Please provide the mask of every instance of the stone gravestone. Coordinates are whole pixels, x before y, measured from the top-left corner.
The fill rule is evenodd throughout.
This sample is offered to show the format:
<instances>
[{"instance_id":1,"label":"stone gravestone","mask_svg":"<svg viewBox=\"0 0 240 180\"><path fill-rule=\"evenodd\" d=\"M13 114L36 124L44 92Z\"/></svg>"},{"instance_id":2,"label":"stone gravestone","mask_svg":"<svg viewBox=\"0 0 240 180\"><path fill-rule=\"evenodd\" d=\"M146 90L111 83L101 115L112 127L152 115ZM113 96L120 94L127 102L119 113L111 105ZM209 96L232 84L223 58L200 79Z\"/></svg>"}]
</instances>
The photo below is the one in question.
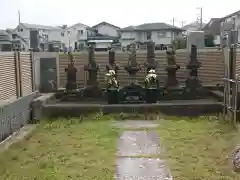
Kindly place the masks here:
<instances>
[{"instance_id":1,"label":"stone gravestone","mask_svg":"<svg viewBox=\"0 0 240 180\"><path fill-rule=\"evenodd\" d=\"M109 51L109 63L110 64L106 65L106 69L107 71L112 70L114 70L116 74L117 77L117 73L119 69L119 67L116 63L115 56L115 52L112 47Z\"/></svg>"},{"instance_id":2,"label":"stone gravestone","mask_svg":"<svg viewBox=\"0 0 240 180\"><path fill-rule=\"evenodd\" d=\"M198 70L201 66L201 64L197 59L197 49L196 45L192 45L191 48L191 52L190 59L189 63L186 68L190 71L189 76L186 81L186 85L185 87L187 92L192 92L192 93L196 92L197 89L201 87L200 80L198 78Z\"/></svg>"},{"instance_id":3,"label":"stone gravestone","mask_svg":"<svg viewBox=\"0 0 240 180\"><path fill-rule=\"evenodd\" d=\"M73 57L74 56L70 53L68 53L68 55L69 63L67 68L65 68L65 72L67 73L67 80L66 89L67 91L77 89L77 85L76 78L77 69L74 64Z\"/></svg>"},{"instance_id":4,"label":"stone gravestone","mask_svg":"<svg viewBox=\"0 0 240 180\"><path fill-rule=\"evenodd\" d=\"M127 72L128 72L129 76L130 79L129 84L135 84L136 82L136 75L137 73L140 69L140 67L136 60L136 44L134 41L130 46L130 50L128 58L128 64L124 67Z\"/></svg>"},{"instance_id":5,"label":"stone gravestone","mask_svg":"<svg viewBox=\"0 0 240 180\"><path fill-rule=\"evenodd\" d=\"M146 61L145 65L147 72L148 73L150 69L154 69L155 71L157 64L155 60L155 45L153 41L148 41L147 46L147 63Z\"/></svg>"},{"instance_id":6,"label":"stone gravestone","mask_svg":"<svg viewBox=\"0 0 240 180\"><path fill-rule=\"evenodd\" d=\"M165 84L165 89L174 89L179 87L179 83L176 77L176 72L179 68L180 70L180 66L176 64L175 55L175 50L171 48L168 48L166 52L167 54L167 63L165 69L167 72L167 78Z\"/></svg>"},{"instance_id":7,"label":"stone gravestone","mask_svg":"<svg viewBox=\"0 0 240 180\"><path fill-rule=\"evenodd\" d=\"M87 86L84 91L84 95L82 96L89 97L100 97L101 95L101 91L98 85L98 80L97 82L99 67L97 64L95 59L94 48L93 46L89 46L89 48L88 55L89 53L88 60L88 66L87 64L84 68L85 71L88 71L88 78L89 78L87 82Z\"/></svg>"},{"instance_id":8,"label":"stone gravestone","mask_svg":"<svg viewBox=\"0 0 240 180\"><path fill-rule=\"evenodd\" d=\"M93 86L97 85L97 76L99 69L98 65L96 63L95 59L94 48L93 46L89 46L88 59L88 66L87 64L84 68L85 71L88 71L89 78L87 82L87 85Z\"/></svg>"}]
</instances>

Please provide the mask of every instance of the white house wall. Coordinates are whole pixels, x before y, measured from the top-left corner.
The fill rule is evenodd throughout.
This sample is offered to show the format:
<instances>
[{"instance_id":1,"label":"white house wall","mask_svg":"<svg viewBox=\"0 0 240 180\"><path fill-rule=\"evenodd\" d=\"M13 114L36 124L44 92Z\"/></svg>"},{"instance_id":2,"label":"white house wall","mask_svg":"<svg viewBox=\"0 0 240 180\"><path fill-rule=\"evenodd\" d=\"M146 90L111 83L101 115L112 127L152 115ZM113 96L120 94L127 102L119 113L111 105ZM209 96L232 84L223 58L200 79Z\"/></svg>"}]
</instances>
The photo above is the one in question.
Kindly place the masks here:
<instances>
[{"instance_id":1,"label":"white house wall","mask_svg":"<svg viewBox=\"0 0 240 180\"><path fill-rule=\"evenodd\" d=\"M122 40L127 39L136 39L137 41L137 36L136 32L122 32L121 35L121 39L124 39Z\"/></svg>"},{"instance_id":2,"label":"white house wall","mask_svg":"<svg viewBox=\"0 0 240 180\"><path fill-rule=\"evenodd\" d=\"M104 35L113 36L117 37L118 35L118 28L113 27L113 26L101 24L101 26L100 24L97 28L98 32L99 33Z\"/></svg>"},{"instance_id":3,"label":"white house wall","mask_svg":"<svg viewBox=\"0 0 240 180\"><path fill-rule=\"evenodd\" d=\"M83 40L81 41L87 40L87 26L82 24L79 24L79 25L71 27L70 28L65 30L64 33L63 42L68 48L70 43L70 47L74 48L75 42L79 40ZM78 32L82 30L83 32L83 34L79 34ZM71 33L70 34L70 35L67 34Z\"/></svg>"},{"instance_id":4,"label":"white house wall","mask_svg":"<svg viewBox=\"0 0 240 180\"><path fill-rule=\"evenodd\" d=\"M122 46L125 46L131 43L134 40L129 40L130 38L134 38L135 40L140 42L144 42L148 41L147 36L147 32L140 31L142 32L122 32L121 39ZM172 40L179 36L176 34L178 33L174 33L170 31L165 31L164 30L165 34L164 36L158 36L159 32L161 33L161 31L156 31L152 31L151 39L157 44L163 44L167 45L171 44Z\"/></svg>"},{"instance_id":5,"label":"white house wall","mask_svg":"<svg viewBox=\"0 0 240 180\"><path fill-rule=\"evenodd\" d=\"M54 31L50 31L48 35L48 37L49 39L47 40L52 41L62 41L63 39L62 34L61 36L62 31L60 30L52 30Z\"/></svg>"},{"instance_id":6,"label":"white house wall","mask_svg":"<svg viewBox=\"0 0 240 180\"><path fill-rule=\"evenodd\" d=\"M20 24L15 30L14 32L15 32L24 39L25 39L28 43L30 47L30 30L26 28L24 28L26 27ZM22 31L17 31L20 29L24 30Z\"/></svg>"}]
</instances>

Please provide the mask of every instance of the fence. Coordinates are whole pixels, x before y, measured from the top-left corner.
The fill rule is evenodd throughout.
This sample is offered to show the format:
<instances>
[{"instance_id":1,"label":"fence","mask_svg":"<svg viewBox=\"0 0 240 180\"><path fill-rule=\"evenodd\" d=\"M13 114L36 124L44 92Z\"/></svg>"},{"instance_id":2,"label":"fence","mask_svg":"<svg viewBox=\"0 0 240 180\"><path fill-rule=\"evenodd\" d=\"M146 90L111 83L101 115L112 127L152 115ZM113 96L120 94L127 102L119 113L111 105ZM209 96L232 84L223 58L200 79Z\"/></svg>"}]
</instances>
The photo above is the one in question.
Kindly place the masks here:
<instances>
[{"instance_id":1,"label":"fence","mask_svg":"<svg viewBox=\"0 0 240 180\"><path fill-rule=\"evenodd\" d=\"M222 49L199 49L198 52L198 59L203 64L199 70L199 77L203 85L212 85L223 84L222 79L224 75L224 57ZM182 86L185 82L189 74L186 67L189 61L189 53L185 50L176 50L176 60L177 64L181 67L177 72L177 78ZM86 85L88 73L84 71L84 67L88 62L88 55L85 51L84 53L73 53L74 60L78 71L77 76L77 80L80 86ZM128 84L128 73L125 71L124 66L127 65L128 58L128 54L123 52L116 52L116 62L120 67L118 74L118 79L121 86ZM167 74L165 70L165 66L167 61L165 51L155 51L155 59L158 64L156 71L161 85L163 85L165 81ZM95 52L95 58L100 67L100 71L98 74L98 80L101 87L104 87L103 78L104 80L105 68L106 64L108 64L108 52ZM66 54L59 53L58 58L58 65L59 69L58 74L58 86L65 86L66 82L66 74L64 70L67 66L68 62L68 58ZM147 51L138 51L136 57L137 55L137 61L141 66L141 70L137 74L137 80L142 84L146 73L146 68L144 67L147 57ZM239 66L240 68L240 61Z\"/></svg>"},{"instance_id":2,"label":"fence","mask_svg":"<svg viewBox=\"0 0 240 180\"><path fill-rule=\"evenodd\" d=\"M0 141L1 141L20 128L30 119L30 114L31 110L30 105L31 101L35 98L37 93L35 92L33 67L34 65L32 62L32 54L29 52L0 52L0 113Z\"/></svg>"}]
</instances>

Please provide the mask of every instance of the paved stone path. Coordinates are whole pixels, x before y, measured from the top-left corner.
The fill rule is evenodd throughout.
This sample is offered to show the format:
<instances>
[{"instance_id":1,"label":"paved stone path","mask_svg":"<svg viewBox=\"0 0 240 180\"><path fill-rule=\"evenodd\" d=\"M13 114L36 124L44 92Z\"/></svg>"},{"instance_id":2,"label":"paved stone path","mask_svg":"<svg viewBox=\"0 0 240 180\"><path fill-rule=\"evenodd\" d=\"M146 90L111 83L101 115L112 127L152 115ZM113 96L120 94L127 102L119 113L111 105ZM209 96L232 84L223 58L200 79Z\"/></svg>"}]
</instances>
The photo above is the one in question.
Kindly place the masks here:
<instances>
[{"instance_id":1,"label":"paved stone path","mask_svg":"<svg viewBox=\"0 0 240 180\"><path fill-rule=\"evenodd\" d=\"M169 169L164 165L166 164L164 160L157 158L153 158L161 153L162 149L160 145L160 139L158 135L154 129L159 125L153 121L140 121L136 120L128 121L120 121L116 123L117 126L123 128L127 130L122 133L118 141L117 167L116 179L119 180L172 180L172 178ZM136 130L140 128L147 128L147 130ZM144 158L146 157L152 157L150 158Z\"/></svg>"}]
</instances>

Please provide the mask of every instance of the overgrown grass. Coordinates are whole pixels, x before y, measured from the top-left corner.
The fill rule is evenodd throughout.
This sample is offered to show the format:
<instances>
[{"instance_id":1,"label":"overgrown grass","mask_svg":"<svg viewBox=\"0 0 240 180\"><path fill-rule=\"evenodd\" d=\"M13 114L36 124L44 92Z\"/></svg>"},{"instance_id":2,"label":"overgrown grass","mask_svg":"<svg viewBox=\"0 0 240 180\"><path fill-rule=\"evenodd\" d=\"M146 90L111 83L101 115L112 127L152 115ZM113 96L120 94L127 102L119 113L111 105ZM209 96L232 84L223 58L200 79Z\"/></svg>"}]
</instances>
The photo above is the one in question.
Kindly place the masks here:
<instances>
[{"instance_id":1,"label":"overgrown grass","mask_svg":"<svg viewBox=\"0 0 240 180\"><path fill-rule=\"evenodd\" d=\"M228 124L224 124L220 122L207 120L203 118L202 119L190 120L183 120L179 119L163 121L160 126L158 131L165 147L167 156L169 159L169 165L174 179L179 180L239 180L240 176L232 171L231 160L231 155L234 148L239 141L240 133L234 128Z\"/></svg>"},{"instance_id":2,"label":"overgrown grass","mask_svg":"<svg viewBox=\"0 0 240 180\"><path fill-rule=\"evenodd\" d=\"M101 115L97 115L89 118L96 121L84 121L81 119L73 119L69 120L65 119L59 119L55 121L45 121L41 124L33 135L17 144L13 145L9 150L1 154L0 155L0 180L71 180L104 180L113 179L115 171L116 145L116 141L119 136L119 130L112 127L109 121L105 121Z\"/></svg>"}]
</instances>

